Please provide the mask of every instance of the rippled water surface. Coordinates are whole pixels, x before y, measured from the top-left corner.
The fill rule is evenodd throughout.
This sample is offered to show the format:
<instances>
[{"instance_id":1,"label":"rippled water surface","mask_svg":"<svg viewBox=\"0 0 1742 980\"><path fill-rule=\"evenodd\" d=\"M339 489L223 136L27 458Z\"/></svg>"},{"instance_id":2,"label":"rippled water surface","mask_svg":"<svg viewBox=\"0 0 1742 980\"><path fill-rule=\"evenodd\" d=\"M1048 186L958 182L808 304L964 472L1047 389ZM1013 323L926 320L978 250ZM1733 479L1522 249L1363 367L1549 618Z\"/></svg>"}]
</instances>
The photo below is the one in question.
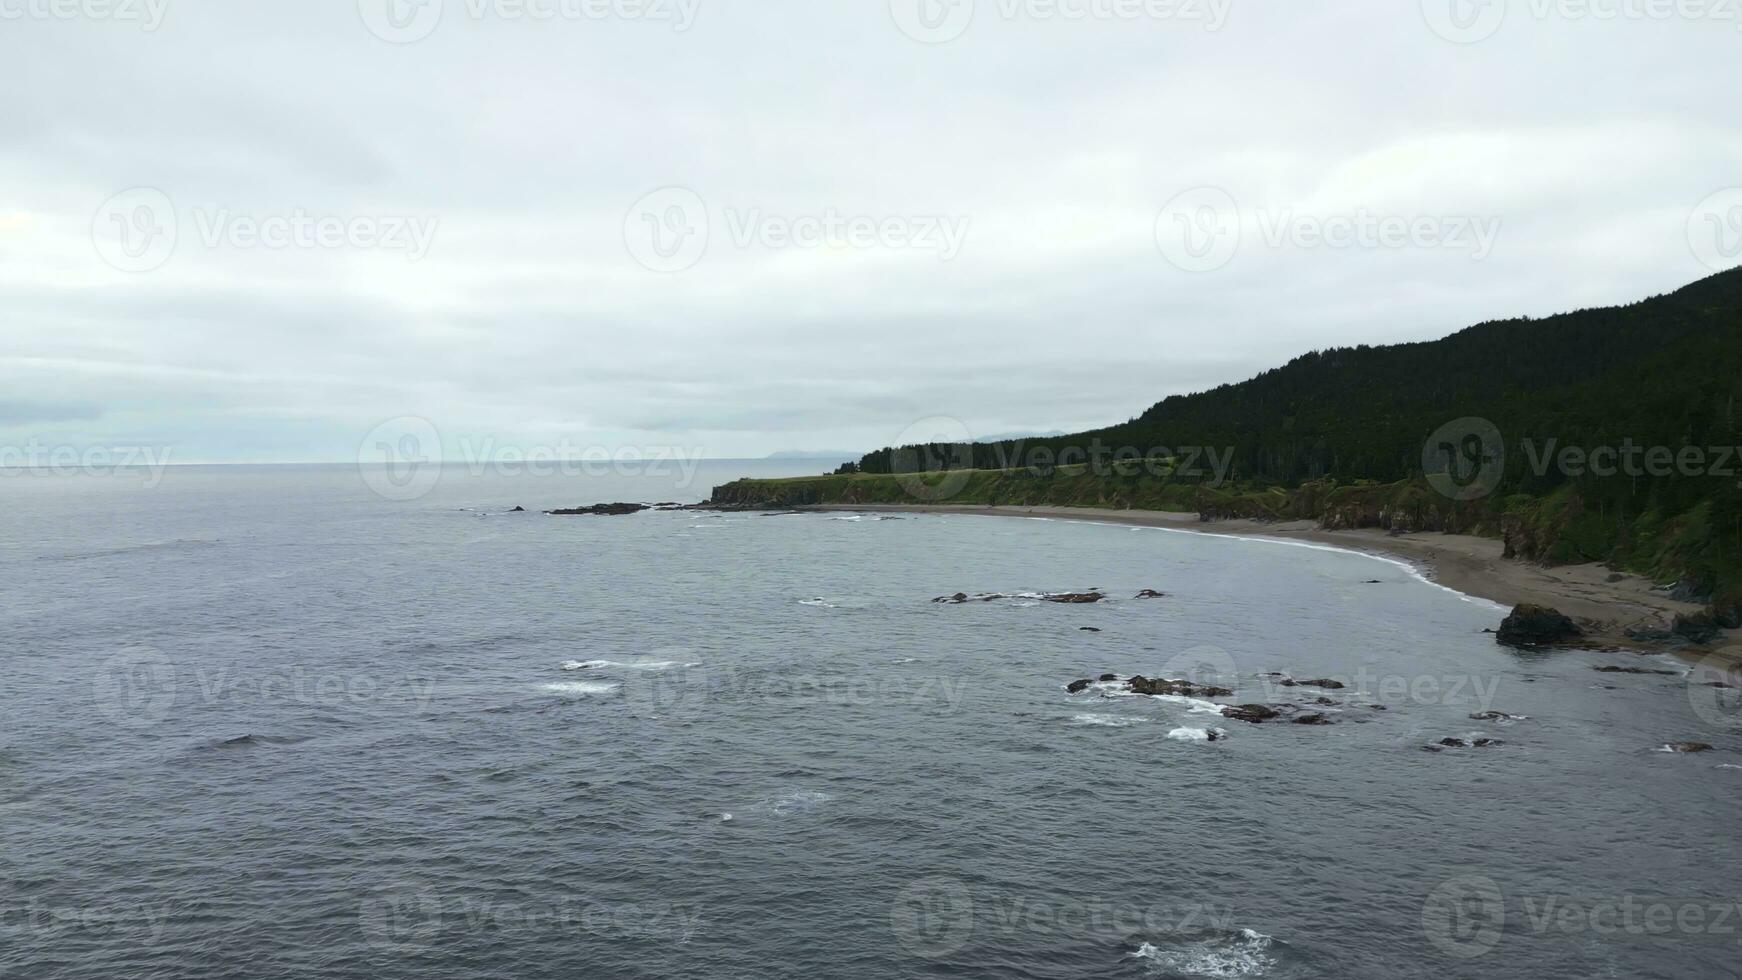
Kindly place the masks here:
<instances>
[{"instance_id":1,"label":"rippled water surface","mask_svg":"<svg viewBox=\"0 0 1742 980\"><path fill-rule=\"evenodd\" d=\"M694 481L449 477L414 503L383 501L343 468L183 469L152 490L123 476L0 480L0 622L7 640L0 761L0 976L11 977L1210 977L1731 977L1742 932L1735 838L1742 743L1681 676L1598 674L1595 665L1683 669L1667 659L1573 651L1521 656L1492 642L1500 611L1428 584L1400 565L1331 550L1103 525L983 517L650 513L618 518L548 518L536 510L612 499L698 500L712 483L778 466L709 463ZM1244 701L1312 703L1334 725L1248 724L1223 719L1199 699L1131 697L1106 684L1069 696L1066 683L1103 674L1220 678ZM1631 897L1684 910L1670 929L1615 929L1600 909ZM1057 605L1021 595L1094 588L1113 596L1099 605ZM1349 689L1281 688L1266 673L1342 679ZM1445 737L1502 739L1494 748L1424 750ZM1014 594L991 603L932 604L954 592ZM1700 756L1655 751L1686 738L1717 746ZM1689 929L1685 909L1703 902L1706 925ZM1473 721L1490 709L1522 720Z\"/></svg>"}]
</instances>

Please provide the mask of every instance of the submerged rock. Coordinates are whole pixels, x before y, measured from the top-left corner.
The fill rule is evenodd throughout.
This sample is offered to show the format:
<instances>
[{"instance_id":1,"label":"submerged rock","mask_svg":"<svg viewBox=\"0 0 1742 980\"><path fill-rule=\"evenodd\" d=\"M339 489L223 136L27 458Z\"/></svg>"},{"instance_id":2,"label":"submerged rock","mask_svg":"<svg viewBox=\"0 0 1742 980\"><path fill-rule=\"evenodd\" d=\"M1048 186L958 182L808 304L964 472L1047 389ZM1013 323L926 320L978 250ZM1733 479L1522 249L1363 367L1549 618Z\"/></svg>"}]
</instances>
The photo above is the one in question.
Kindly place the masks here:
<instances>
[{"instance_id":1,"label":"submerged rock","mask_svg":"<svg viewBox=\"0 0 1742 980\"><path fill-rule=\"evenodd\" d=\"M1292 678L1286 678L1279 681L1279 685L1285 687L1314 686L1332 690L1342 690L1347 687L1344 683L1331 679L1296 680Z\"/></svg>"},{"instance_id":2,"label":"submerged rock","mask_svg":"<svg viewBox=\"0 0 1742 980\"><path fill-rule=\"evenodd\" d=\"M1598 672L1612 674L1648 675L1677 676L1677 672L1666 670L1657 670L1634 667L1608 666L1600 666L1592 668Z\"/></svg>"},{"instance_id":3,"label":"submerged rock","mask_svg":"<svg viewBox=\"0 0 1742 980\"><path fill-rule=\"evenodd\" d=\"M1440 751L1444 748L1467 748L1472 747L1483 748L1500 746L1505 744L1502 740L1484 737L1476 739L1472 742L1459 738L1449 737L1441 740L1437 743L1423 747L1430 751Z\"/></svg>"},{"instance_id":4,"label":"submerged rock","mask_svg":"<svg viewBox=\"0 0 1742 980\"><path fill-rule=\"evenodd\" d=\"M1582 631L1571 619L1553 608L1538 605L1524 604L1515 607L1513 611L1502 623L1496 637L1498 643L1509 646L1530 647L1559 644L1577 640L1582 636Z\"/></svg>"},{"instance_id":5,"label":"submerged rock","mask_svg":"<svg viewBox=\"0 0 1742 980\"><path fill-rule=\"evenodd\" d=\"M1522 720L1525 716L1516 716L1500 711L1490 710L1470 714L1469 716L1472 720L1502 722Z\"/></svg>"},{"instance_id":6,"label":"submerged rock","mask_svg":"<svg viewBox=\"0 0 1742 980\"><path fill-rule=\"evenodd\" d=\"M1327 725L1334 724L1334 720L1324 713L1311 713L1297 716L1291 719L1291 723L1299 725Z\"/></svg>"},{"instance_id":7,"label":"submerged rock","mask_svg":"<svg viewBox=\"0 0 1742 980\"><path fill-rule=\"evenodd\" d=\"M1134 597L1138 599L1153 599L1166 598L1167 594L1151 589L1144 589Z\"/></svg>"},{"instance_id":8,"label":"submerged rock","mask_svg":"<svg viewBox=\"0 0 1742 980\"><path fill-rule=\"evenodd\" d=\"M1099 633L1103 631L1098 628L1090 627L1079 627L1079 631L1094 633Z\"/></svg>"},{"instance_id":9,"label":"submerged rock","mask_svg":"<svg viewBox=\"0 0 1742 980\"><path fill-rule=\"evenodd\" d=\"M526 513L526 509L522 506L517 506L513 508L507 513Z\"/></svg>"},{"instance_id":10,"label":"submerged rock","mask_svg":"<svg viewBox=\"0 0 1742 980\"><path fill-rule=\"evenodd\" d=\"M1668 752L1688 754L1704 752L1712 750L1713 746L1702 742L1685 741L1668 743L1665 747Z\"/></svg>"}]
</instances>

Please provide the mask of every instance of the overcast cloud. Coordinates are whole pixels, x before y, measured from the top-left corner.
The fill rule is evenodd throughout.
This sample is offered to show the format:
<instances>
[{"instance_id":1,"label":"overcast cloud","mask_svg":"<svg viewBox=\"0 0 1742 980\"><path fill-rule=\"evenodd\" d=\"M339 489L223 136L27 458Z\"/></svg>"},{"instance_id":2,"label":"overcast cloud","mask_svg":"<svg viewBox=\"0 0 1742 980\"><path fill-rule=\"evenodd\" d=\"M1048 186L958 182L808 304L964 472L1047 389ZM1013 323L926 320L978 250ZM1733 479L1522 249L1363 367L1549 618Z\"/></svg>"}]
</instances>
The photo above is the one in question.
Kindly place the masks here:
<instances>
[{"instance_id":1,"label":"overcast cloud","mask_svg":"<svg viewBox=\"0 0 1742 980\"><path fill-rule=\"evenodd\" d=\"M169 446L175 461L348 461L383 419L427 417L449 447L483 438L524 446L676 446L724 458L800 448L874 449L925 416L955 416L973 432L1073 429L1122 421L1167 395L1239 380L1317 347L1431 339L1487 319L1630 301L1679 286L1742 259L1742 21L1729 0L1456 1L1091 0L325 0L0 0L0 386L0 444Z\"/></svg>"}]
</instances>

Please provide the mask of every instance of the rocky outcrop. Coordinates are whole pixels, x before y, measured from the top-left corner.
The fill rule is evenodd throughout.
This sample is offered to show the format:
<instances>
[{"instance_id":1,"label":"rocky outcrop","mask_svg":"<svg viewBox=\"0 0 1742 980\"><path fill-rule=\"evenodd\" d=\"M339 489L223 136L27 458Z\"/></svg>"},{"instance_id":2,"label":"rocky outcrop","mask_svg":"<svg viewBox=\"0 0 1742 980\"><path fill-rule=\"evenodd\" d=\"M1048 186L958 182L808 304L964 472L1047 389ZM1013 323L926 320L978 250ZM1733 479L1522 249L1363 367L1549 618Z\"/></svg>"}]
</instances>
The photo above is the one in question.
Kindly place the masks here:
<instances>
[{"instance_id":1,"label":"rocky outcrop","mask_svg":"<svg viewBox=\"0 0 1742 980\"><path fill-rule=\"evenodd\" d=\"M1083 593L1062 593L1015 595L996 593L970 596L965 593L957 593L953 595L935 598L931 602L939 604L964 604L972 601L987 602L1003 599L1026 598L1038 598L1047 602L1066 604L1088 604L1098 602L1106 598L1105 594L1095 591Z\"/></svg>"},{"instance_id":2,"label":"rocky outcrop","mask_svg":"<svg viewBox=\"0 0 1742 980\"><path fill-rule=\"evenodd\" d=\"M1598 672L1611 674L1650 675L1677 676L1677 672L1666 670L1658 670L1634 667L1608 666L1600 666L1592 668Z\"/></svg>"},{"instance_id":3,"label":"rocky outcrop","mask_svg":"<svg viewBox=\"0 0 1742 980\"><path fill-rule=\"evenodd\" d=\"M1670 742L1663 748L1669 752L1687 754L1698 753L1712 750L1712 746L1706 743L1692 741Z\"/></svg>"},{"instance_id":4,"label":"rocky outcrop","mask_svg":"<svg viewBox=\"0 0 1742 980\"><path fill-rule=\"evenodd\" d=\"M622 516L638 513L650 509L649 505L634 503L607 503L578 508L552 510L545 513L552 516Z\"/></svg>"},{"instance_id":5,"label":"rocky outcrop","mask_svg":"<svg viewBox=\"0 0 1742 980\"><path fill-rule=\"evenodd\" d=\"M1167 597L1165 593L1150 589L1144 589L1134 597L1138 599L1158 599Z\"/></svg>"},{"instance_id":6,"label":"rocky outcrop","mask_svg":"<svg viewBox=\"0 0 1742 980\"><path fill-rule=\"evenodd\" d=\"M1138 675L1131 678L1128 684L1133 693L1145 695L1169 695L1199 698L1230 697L1234 693L1230 689L1206 685L1199 685L1183 680L1151 679Z\"/></svg>"},{"instance_id":7,"label":"rocky outcrop","mask_svg":"<svg viewBox=\"0 0 1742 980\"><path fill-rule=\"evenodd\" d=\"M1499 644L1517 647L1535 647L1550 646L1576 641L1582 636L1582 631L1570 618L1550 607L1526 604L1517 606L1502 623L1496 637Z\"/></svg>"},{"instance_id":8,"label":"rocky outcrop","mask_svg":"<svg viewBox=\"0 0 1742 980\"><path fill-rule=\"evenodd\" d=\"M1722 628L1717 618L1708 611L1696 614L1676 616L1671 629L1674 634L1691 643L1702 645L1711 643L1722 635Z\"/></svg>"},{"instance_id":9,"label":"rocky outcrop","mask_svg":"<svg viewBox=\"0 0 1742 980\"><path fill-rule=\"evenodd\" d=\"M1322 713L1311 713L1296 716L1291 719L1292 724L1303 725L1328 725L1335 723L1328 715Z\"/></svg>"},{"instance_id":10,"label":"rocky outcrop","mask_svg":"<svg viewBox=\"0 0 1742 980\"><path fill-rule=\"evenodd\" d=\"M1298 680L1291 678L1284 678L1277 681L1279 686L1286 687L1314 686L1332 690L1342 690L1347 687L1344 683L1331 679Z\"/></svg>"},{"instance_id":11,"label":"rocky outcrop","mask_svg":"<svg viewBox=\"0 0 1742 980\"><path fill-rule=\"evenodd\" d=\"M1279 717L1281 713L1270 706L1259 704L1248 704L1235 706L1223 706L1221 714L1226 718L1255 724L1259 724Z\"/></svg>"}]
</instances>

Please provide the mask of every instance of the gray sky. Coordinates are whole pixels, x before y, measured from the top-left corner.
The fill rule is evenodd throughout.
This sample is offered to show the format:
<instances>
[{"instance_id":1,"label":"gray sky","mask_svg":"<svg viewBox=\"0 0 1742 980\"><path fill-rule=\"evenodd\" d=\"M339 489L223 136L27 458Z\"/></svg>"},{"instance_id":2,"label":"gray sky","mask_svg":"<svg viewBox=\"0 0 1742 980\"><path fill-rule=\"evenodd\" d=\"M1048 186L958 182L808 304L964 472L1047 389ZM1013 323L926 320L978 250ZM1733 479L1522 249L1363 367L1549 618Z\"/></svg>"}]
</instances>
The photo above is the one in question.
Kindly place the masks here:
<instances>
[{"instance_id":1,"label":"gray sky","mask_svg":"<svg viewBox=\"0 0 1742 980\"><path fill-rule=\"evenodd\" d=\"M955 417L972 433L1087 427L1125 420L1166 395L1242 379L1316 347L1431 339L1486 319L1630 301L1685 284L1742 257L1741 116L1742 19L1729 0L1422 0L954 0L271 0L0 0L0 279L0 445L169 447L175 462L349 460L384 419L428 418L454 458L460 440L526 447L667 446L724 458L799 448L874 449L928 416Z\"/></svg>"}]
</instances>

